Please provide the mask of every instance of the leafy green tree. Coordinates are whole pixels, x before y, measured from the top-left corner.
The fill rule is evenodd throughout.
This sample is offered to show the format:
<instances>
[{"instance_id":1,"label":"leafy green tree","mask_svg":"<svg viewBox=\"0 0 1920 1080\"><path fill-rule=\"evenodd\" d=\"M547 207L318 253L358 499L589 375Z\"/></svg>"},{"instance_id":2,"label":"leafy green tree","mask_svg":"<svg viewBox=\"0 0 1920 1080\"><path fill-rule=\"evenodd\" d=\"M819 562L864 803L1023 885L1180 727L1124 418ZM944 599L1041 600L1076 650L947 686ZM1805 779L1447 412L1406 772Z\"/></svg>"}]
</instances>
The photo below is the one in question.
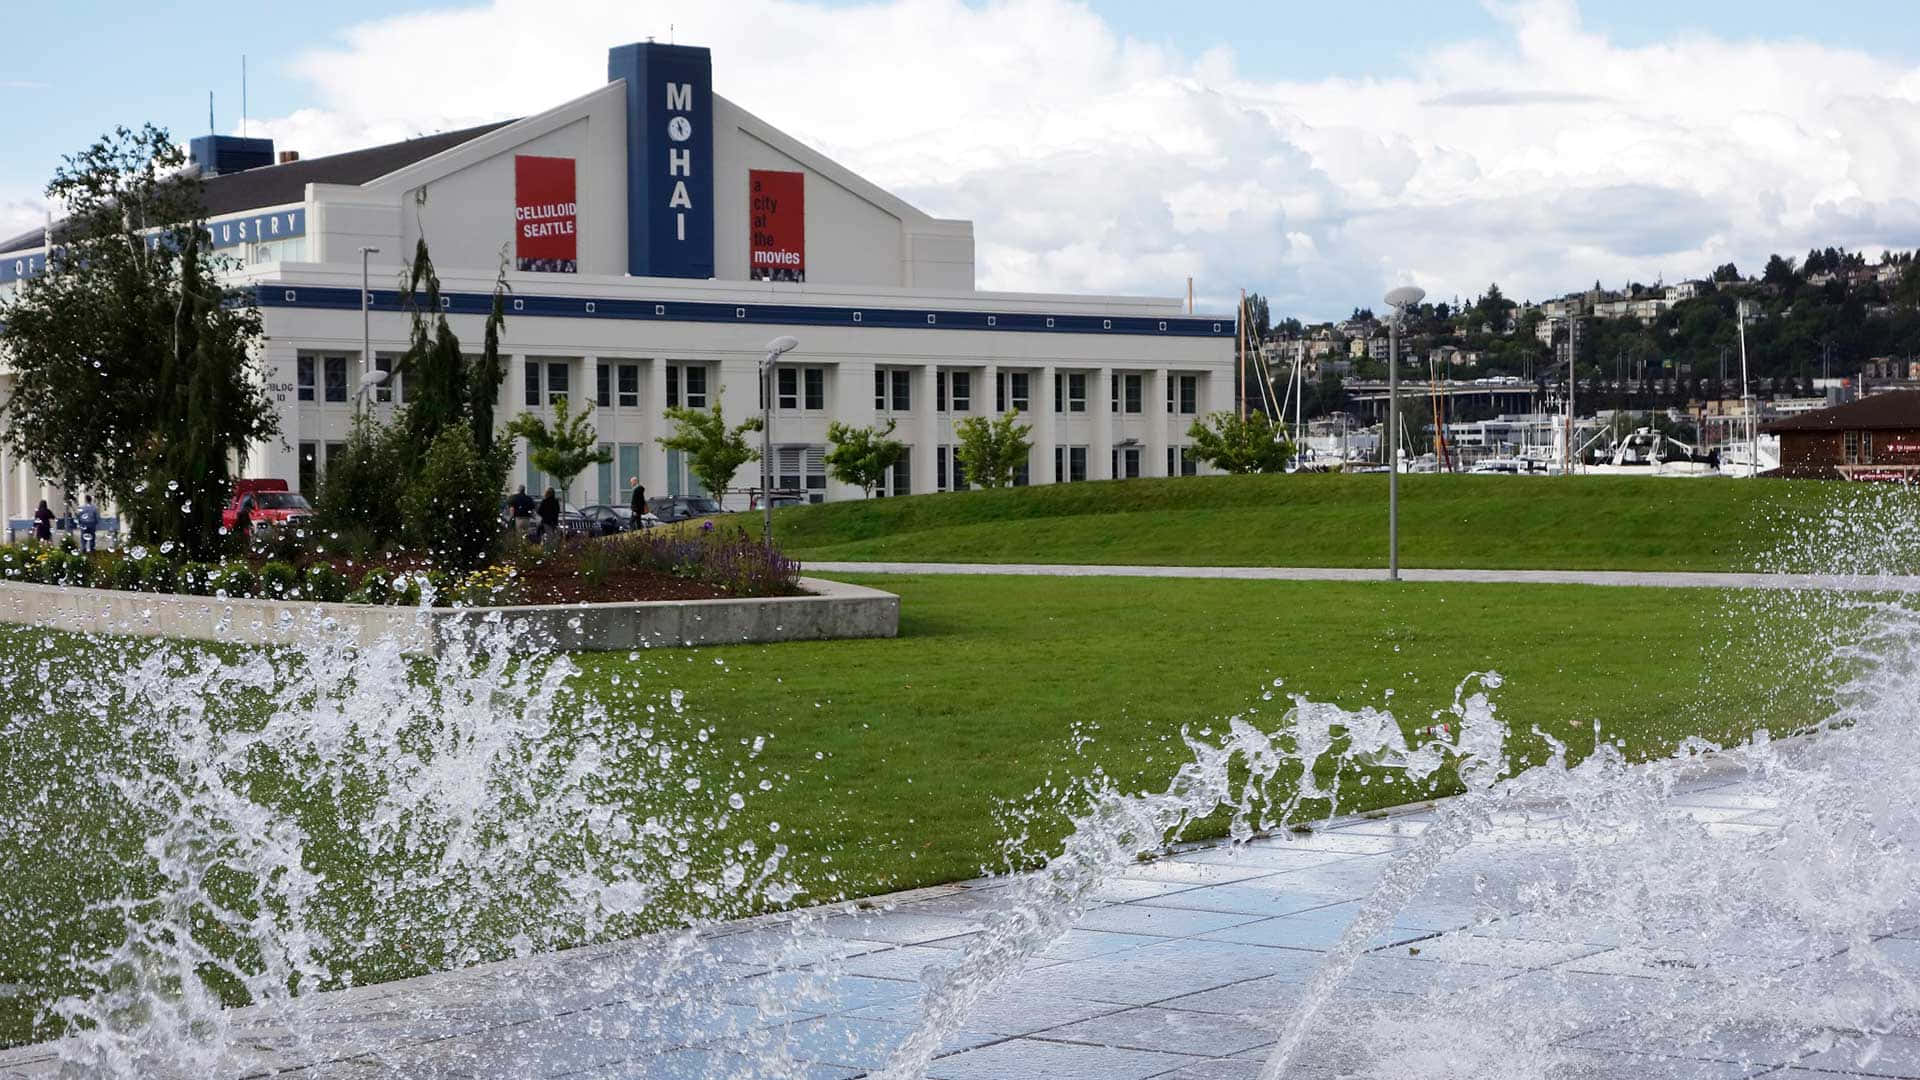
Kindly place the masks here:
<instances>
[{"instance_id":1,"label":"leafy green tree","mask_svg":"<svg viewBox=\"0 0 1920 1080\"><path fill-rule=\"evenodd\" d=\"M1210 414L1205 420L1193 422L1187 433L1192 442L1189 452L1198 460L1226 472L1238 474L1281 472L1293 457L1293 447L1263 413L1251 412L1244 420L1234 413L1222 411Z\"/></svg>"},{"instance_id":2,"label":"leafy green tree","mask_svg":"<svg viewBox=\"0 0 1920 1080\"><path fill-rule=\"evenodd\" d=\"M831 476L840 482L860 487L865 497L870 498L874 489L905 454L905 444L891 438L896 426L895 421L889 419L883 427L856 427L835 421L829 423L827 434L830 446L823 459Z\"/></svg>"},{"instance_id":3,"label":"leafy green tree","mask_svg":"<svg viewBox=\"0 0 1920 1080\"><path fill-rule=\"evenodd\" d=\"M1782 286L1791 286L1796 281L1796 269L1793 259L1774 254L1770 256L1763 271L1762 279L1764 283Z\"/></svg>"},{"instance_id":4,"label":"leafy green tree","mask_svg":"<svg viewBox=\"0 0 1920 1080\"><path fill-rule=\"evenodd\" d=\"M585 402L579 412L570 414L568 400L563 396L555 400L555 421L550 426L545 419L532 413L522 412L507 426L507 436L527 439L529 461L538 469L555 480L564 501L574 479L589 466L608 463L614 459L611 449L599 445L596 431L591 421L594 406Z\"/></svg>"},{"instance_id":5,"label":"leafy green tree","mask_svg":"<svg viewBox=\"0 0 1920 1080\"><path fill-rule=\"evenodd\" d=\"M662 448L686 454L690 471L723 507L726 488L740 467L759 458L759 451L751 447L746 438L747 433L761 430L762 420L754 417L730 429L726 425L718 402L711 409L701 410L682 406L667 408L664 417L675 425L675 434L657 439Z\"/></svg>"},{"instance_id":6,"label":"leafy green tree","mask_svg":"<svg viewBox=\"0 0 1920 1080\"><path fill-rule=\"evenodd\" d=\"M1013 410L992 421L976 415L958 420L954 426L956 440L954 467L957 473L963 458L967 480L976 486L991 488L1012 486L1019 467L1028 462L1032 444L1027 437L1031 431L1031 425L1018 423L1019 411Z\"/></svg>"},{"instance_id":7,"label":"leafy green tree","mask_svg":"<svg viewBox=\"0 0 1920 1080\"><path fill-rule=\"evenodd\" d=\"M414 456L406 446L408 435L400 425L383 425L364 414L356 419L345 442L330 454L314 505L322 532L363 533L365 542L377 547L401 539L405 523L401 502L411 487L405 463Z\"/></svg>"},{"instance_id":8,"label":"leafy green tree","mask_svg":"<svg viewBox=\"0 0 1920 1080\"><path fill-rule=\"evenodd\" d=\"M1734 283L1743 280L1735 264L1730 262L1716 267L1712 275L1712 281L1716 283Z\"/></svg>"},{"instance_id":9,"label":"leafy green tree","mask_svg":"<svg viewBox=\"0 0 1920 1080\"><path fill-rule=\"evenodd\" d=\"M206 246L202 191L197 177L183 170L184 156L165 131L149 124L138 131L120 128L61 164L45 192L69 212L44 274L28 279L0 311L0 347L15 375L13 392L0 412L5 441L18 456L68 491L104 493L130 515L132 536L143 543L175 545L193 558L211 558L220 548L220 515L230 493L233 463L277 433L277 417L253 357L262 325L247 291L220 286L219 274L234 264Z\"/></svg>"}]
</instances>

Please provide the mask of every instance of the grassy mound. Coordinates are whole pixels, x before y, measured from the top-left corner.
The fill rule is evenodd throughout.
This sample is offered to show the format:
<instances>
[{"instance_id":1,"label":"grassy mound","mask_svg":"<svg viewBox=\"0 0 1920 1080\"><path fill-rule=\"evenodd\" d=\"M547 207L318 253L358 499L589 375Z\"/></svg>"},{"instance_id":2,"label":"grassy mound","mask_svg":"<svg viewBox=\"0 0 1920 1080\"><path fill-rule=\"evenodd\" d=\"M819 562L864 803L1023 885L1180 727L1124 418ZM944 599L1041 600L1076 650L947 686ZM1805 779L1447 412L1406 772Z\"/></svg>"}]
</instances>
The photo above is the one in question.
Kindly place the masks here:
<instances>
[{"instance_id":1,"label":"grassy mound","mask_svg":"<svg viewBox=\"0 0 1920 1080\"><path fill-rule=\"evenodd\" d=\"M783 511L775 520L782 547L799 559L1118 564L1374 567L1386 563L1387 476L1332 474L1149 479L1031 487L825 504ZM1746 570L1768 567L1768 557L1795 529L1860 488L1808 482L1594 477L1566 478L1426 475L1401 478L1401 563L1412 568Z\"/></svg>"}]
</instances>

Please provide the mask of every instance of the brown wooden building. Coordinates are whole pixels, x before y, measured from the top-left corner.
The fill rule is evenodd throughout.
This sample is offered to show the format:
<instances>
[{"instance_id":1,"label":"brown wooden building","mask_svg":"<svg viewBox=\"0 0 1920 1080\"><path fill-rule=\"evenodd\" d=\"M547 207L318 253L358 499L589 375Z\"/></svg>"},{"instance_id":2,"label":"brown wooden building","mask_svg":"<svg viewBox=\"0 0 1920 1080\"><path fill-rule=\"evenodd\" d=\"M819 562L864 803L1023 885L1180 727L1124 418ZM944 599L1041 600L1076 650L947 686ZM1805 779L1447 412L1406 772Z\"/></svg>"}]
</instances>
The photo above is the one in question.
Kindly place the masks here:
<instances>
[{"instance_id":1,"label":"brown wooden building","mask_svg":"<svg viewBox=\"0 0 1920 1080\"><path fill-rule=\"evenodd\" d=\"M1765 425L1762 430L1780 437L1780 476L1906 482L1920 482L1920 391L1894 391L1870 396L1847 404L1797 415Z\"/></svg>"}]
</instances>

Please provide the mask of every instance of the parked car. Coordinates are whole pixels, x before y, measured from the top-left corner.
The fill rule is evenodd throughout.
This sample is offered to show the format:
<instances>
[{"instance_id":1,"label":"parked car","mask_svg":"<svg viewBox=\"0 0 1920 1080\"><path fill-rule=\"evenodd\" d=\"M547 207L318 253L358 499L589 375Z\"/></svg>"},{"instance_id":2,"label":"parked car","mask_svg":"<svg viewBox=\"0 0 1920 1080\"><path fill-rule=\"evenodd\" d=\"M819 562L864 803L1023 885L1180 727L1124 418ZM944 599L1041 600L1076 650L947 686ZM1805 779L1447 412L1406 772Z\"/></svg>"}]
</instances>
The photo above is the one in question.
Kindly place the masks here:
<instances>
[{"instance_id":1,"label":"parked car","mask_svg":"<svg viewBox=\"0 0 1920 1080\"><path fill-rule=\"evenodd\" d=\"M723 512L718 502L712 498L701 496L663 496L650 499L648 504L651 512L660 522L671 523L719 514Z\"/></svg>"},{"instance_id":2,"label":"parked car","mask_svg":"<svg viewBox=\"0 0 1920 1080\"><path fill-rule=\"evenodd\" d=\"M612 535L631 530L635 527L631 507L626 505L596 504L581 508L580 513L584 519L588 535L601 536ZM653 513L644 513L639 524L643 529L660 523Z\"/></svg>"},{"instance_id":3,"label":"parked car","mask_svg":"<svg viewBox=\"0 0 1920 1080\"><path fill-rule=\"evenodd\" d=\"M286 481L281 479L242 479L236 481L229 504L222 512L222 526L232 530L243 505L247 510L251 526L255 529L299 528L309 523L313 515L313 508L302 495L290 491Z\"/></svg>"}]
</instances>

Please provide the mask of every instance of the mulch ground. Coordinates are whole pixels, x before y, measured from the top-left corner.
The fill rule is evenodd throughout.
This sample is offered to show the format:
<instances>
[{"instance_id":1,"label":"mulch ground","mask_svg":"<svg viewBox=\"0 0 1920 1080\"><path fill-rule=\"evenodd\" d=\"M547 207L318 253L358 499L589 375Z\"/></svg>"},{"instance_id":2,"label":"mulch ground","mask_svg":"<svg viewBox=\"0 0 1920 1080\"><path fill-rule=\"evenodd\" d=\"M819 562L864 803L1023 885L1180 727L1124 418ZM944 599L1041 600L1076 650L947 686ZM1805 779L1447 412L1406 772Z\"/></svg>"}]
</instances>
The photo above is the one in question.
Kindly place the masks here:
<instances>
[{"instance_id":1,"label":"mulch ground","mask_svg":"<svg viewBox=\"0 0 1920 1080\"><path fill-rule=\"evenodd\" d=\"M591 583L570 566L536 566L522 569L521 579L525 584L523 604L603 603L666 600L691 600L725 598L733 595L709 584L677 578L654 571L632 568L613 569Z\"/></svg>"}]
</instances>

